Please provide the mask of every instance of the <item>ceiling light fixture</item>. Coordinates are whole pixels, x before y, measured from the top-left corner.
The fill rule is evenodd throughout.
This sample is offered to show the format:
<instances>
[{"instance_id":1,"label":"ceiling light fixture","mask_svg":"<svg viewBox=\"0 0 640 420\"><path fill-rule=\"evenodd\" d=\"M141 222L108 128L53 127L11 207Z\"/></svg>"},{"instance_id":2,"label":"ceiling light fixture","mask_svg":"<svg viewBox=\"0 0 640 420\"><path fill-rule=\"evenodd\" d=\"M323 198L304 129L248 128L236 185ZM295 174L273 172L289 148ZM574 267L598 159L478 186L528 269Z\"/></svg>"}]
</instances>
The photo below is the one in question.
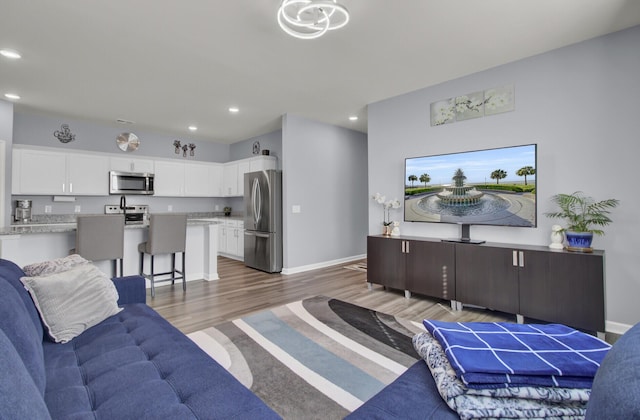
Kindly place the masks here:
<instances>
[{"instance_id":1,"label":"ceiling light fixture","mask_svg":"<svg viewBox=\"0 0 640 420\"><path fill-rule=\"evenodd\" d=\"M324 35L327 31L338 29L344 26L348 23L350 16L348 10L343 6L337 3L337 0L283 0L277 14L277 19L280 26L287 34L300 39L314 39Z\"/></svg>"},{"instance_id":2,"label":"ceiling light fixture","mask_svg":"<svg viewBox=\"0 0 640 420\"><path fill-rule=\"evenodd\" d=\"M197 126L192 125L187 128L191 131L197 131L198 127L197 129Z\"/></svg>"},{"instance_id":3,"label":"ceiling light fixture","mask_svg":"<svg viewBox=\"0 0 640 420\"><path fill-rule=\"evenodd\" d=\"M356 121L358 120L358 116L349 116L349 120L352 121Z\"/></svg>"},{"instance_id":4,"label":"ceiling light fixture","mask_svg":"<svg viewBox=\"0 0 640 420\"><path fill-rule=\"evenodd\" d=\"M14 50L10 49L0 49L0 55L1 55L7 58L14 59L20 59L21 57L20 53Z\"/></svg>"},{"instance_id":5,"label":"ceiling light fixture","mask_svg":"<svg viewBox=\"0 0 640 420\"><path fill-rule=\"evenodd\" d=\"M18 100L22 98L18 95L13 93L5 93L4 96L8 99L14 100Z\"/></svg>"},{"instance_id":6,"label":"ceiling light fixture","mask_svg":"<svg viewBox=\"0 0 640 420\"><path fill-rule=\"evenodd\" d=\"M230 107L228 108L229 112L233 113L237 113L239 112L239 108L237 107Z\"/></svg>"}]
</instances>

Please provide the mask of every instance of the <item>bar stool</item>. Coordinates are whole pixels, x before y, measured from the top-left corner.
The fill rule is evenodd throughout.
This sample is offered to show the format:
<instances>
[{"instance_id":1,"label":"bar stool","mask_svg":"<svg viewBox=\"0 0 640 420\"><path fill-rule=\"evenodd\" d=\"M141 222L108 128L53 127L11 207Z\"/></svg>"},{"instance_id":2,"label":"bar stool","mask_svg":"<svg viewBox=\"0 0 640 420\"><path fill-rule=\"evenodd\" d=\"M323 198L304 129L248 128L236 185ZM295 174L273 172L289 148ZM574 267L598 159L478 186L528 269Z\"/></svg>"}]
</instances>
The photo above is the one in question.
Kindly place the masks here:
<instances>
[{"instance_id":1,"label":"bar stool","mask_svg":"<svg viewBox=\"0 0 640 420\"><path fill-rule=\"evenodd\" d=\"M187 214L151 214L149 224L149 232L147 241L139 244L138 249L140 256L140 274L151 281L151 296L155 297L155 281L166 281L171 280L173 285L177 279L182 279L183 287L183 291L186 291L185 265L186 232ZM160 254L171 254L171 271L160 273L154 273L154 256ZM150 274L144 274L144 254L150 254ZM178 252L182 253L182 266L180 271L176 269L175 259ZM155 276L163 276L170 275L171 277L164 279L156 280ZM176 278L176 273L182 275Z\"/></svg>"},{"instance_id":2,"label":"bar stool","mask_svg":"<svg viewBox=\"0 0 640 420\"><path fill-rule=\"evenodd\" d=\"M71 253L76 253L91 261L112 260L113 266L113 276L118 275L117 264L119 259L120 265L119 276L123 276L124 234L124 230L125 220L124 215L85 215L77 217L76 242L75 248Z\"/></svg>"}]
</instances>

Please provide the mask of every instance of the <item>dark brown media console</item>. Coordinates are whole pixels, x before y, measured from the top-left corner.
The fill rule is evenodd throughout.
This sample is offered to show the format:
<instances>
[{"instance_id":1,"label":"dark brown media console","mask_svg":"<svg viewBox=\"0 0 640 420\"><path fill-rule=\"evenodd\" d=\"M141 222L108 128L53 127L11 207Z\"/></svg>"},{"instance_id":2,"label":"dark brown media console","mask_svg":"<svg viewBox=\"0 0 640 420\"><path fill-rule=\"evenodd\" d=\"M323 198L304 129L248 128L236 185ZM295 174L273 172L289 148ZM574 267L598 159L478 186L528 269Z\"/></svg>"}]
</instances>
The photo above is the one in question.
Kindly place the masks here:
<instances>
[{"instance_id":1,"label":"dark brown media console","mask_svg":"<svg viewBox=\"0 0 640 420\"><path fill-rule=\"evenodd\" d=\"M587 331L603 333L605 329L604 284L604 251L596 250L592 253L580 253L552 250L547 247L496 243L471 244L444 242L439 239L403 236L399 237L367 236L367 282L403 290L408 298L413 293L452 301L452 307L460 309L464 303L515 314L520 322L525 317L537 320L564 324Z\"/></svg>"}]
</instances>

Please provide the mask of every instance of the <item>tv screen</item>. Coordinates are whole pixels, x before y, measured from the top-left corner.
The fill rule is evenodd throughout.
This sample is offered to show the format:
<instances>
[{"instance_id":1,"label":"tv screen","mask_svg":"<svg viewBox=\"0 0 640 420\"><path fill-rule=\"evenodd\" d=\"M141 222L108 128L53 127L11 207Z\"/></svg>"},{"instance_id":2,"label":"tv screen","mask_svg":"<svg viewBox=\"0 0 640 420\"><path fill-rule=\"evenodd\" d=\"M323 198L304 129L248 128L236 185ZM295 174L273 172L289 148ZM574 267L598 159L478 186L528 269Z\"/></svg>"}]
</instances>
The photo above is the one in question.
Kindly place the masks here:
<instances>
[{"instance_id":1,"label":"tv screen","mask_svg":"<svg viewBox=\"0 0 640 420\"><path fill-rule=\"evenodd\" d=\"M470 225L490 225L528 227L535 227L537 222L536 200L537 148L535 144L410 158L405 159L405 179L404 220L408 222L437 222Z\"/></svg>"}]
</instances>

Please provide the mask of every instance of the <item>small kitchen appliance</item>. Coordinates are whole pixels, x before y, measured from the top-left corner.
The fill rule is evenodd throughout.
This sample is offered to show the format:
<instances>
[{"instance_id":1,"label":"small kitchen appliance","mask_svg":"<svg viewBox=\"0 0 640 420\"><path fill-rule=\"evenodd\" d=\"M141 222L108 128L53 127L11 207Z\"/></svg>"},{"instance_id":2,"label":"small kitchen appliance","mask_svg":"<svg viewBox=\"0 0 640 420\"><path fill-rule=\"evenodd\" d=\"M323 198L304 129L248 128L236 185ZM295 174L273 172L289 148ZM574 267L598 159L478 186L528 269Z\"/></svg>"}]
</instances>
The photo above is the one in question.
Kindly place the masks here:
<instances>
[{"instance_id":1,"label":"small kitchen appliance","mask_svg":"<svg viewBox=\"0 0 640 420\"><path fill-rule=\"evenodd\" d=\"M126 194L131 195L154 195L154 174L150 173L137 173L127 172L109 171L109 194L114 195Z\"/></svg>"},{"instance_id":2,"label":"small kitchen appliance","mask_svg":"<svg viewBox=\"0 0 640 420\"><path fill-rule=\"evenodd\" d=\"M124 206L116 205L105 205L105 214L125 214L125 225L139 224L143 224L148 223L149 217L149 205L134 205L128 206L125 204Z\"/></svg>"},{"instance_id":3,"label":"small kitchen appliance","mask_svg":"<svg viewBox=\"0 0 640 420\"><path fill-rule=\"evenodd\" d=\"M14 217L14 221L22 223L27 223L31 221L32 213L32 200L17 200L16 205Z\"/></svg>"}]
</instances>

